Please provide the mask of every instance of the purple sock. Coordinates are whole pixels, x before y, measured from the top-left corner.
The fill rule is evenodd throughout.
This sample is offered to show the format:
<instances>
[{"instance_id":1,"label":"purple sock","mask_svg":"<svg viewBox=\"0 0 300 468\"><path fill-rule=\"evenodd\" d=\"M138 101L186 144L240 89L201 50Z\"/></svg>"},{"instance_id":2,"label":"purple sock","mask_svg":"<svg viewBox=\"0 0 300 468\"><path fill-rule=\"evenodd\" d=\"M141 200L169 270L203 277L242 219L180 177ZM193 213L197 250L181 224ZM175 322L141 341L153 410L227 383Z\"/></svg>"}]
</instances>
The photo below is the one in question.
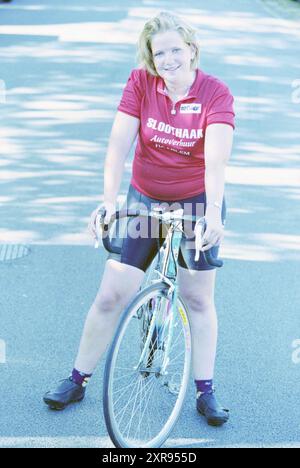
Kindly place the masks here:
<instances>
[{"instance_id":1,"label":"purple sock","mask_svg":"<svg viewBox=\"0 0 300 468\"><path fill-rule=\"evenodd\" d=\"M197 389L197 394L199 391L202 395L203 394L213 393L214 389L213 384L213 380L195 380L195 384Z\"/></svg>"},{"instance_id":2,"label":"purple sock","mask_svg":"<svg viewBox=\"0 0 300 468\"><path fill-rule=\"evenodd\" d=\"M89 379L91 378L92 374L86 374L82 372L80 372L76 369L74 368L72 372L72 377L71 375L73 382L74 382L78 385L80 385L83 387L85 387L88 383Z\"/></svg>"}]
</instances>

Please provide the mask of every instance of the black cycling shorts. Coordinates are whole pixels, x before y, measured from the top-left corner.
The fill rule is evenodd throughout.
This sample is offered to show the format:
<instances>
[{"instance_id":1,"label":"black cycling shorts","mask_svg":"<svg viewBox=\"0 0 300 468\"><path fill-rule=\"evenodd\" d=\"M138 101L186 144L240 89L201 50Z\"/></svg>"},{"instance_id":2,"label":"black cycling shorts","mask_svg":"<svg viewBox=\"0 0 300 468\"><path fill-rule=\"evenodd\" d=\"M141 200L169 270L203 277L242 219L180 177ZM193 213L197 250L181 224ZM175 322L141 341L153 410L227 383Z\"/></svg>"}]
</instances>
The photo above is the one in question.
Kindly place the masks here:
<instances>
[{"instance_id":1,"label":"black cycling shorts","mask_svg":"<svg viewBox=\"0 0 300 468\"><path fill-rule=\"evenodd\" d=\"M166 229L158 225L158 221L153 218L145 218L124 218L116 221L113 231L112 241L112 245L122 247L121 254L109 254L107 259L111 258L123 263L139 268L145 272L150 265L164 241ZM167 202L151 198L141 193L130 184L126 201L121 209L140 209L149 211L155 207L160 206L164 207L165 211L171 209L183 208L185 214L197 216L197 219L204 216L206 207L206 196L205 192L190 198L182 200L169 201ZM195 253L195 247L193 231L196 222L184 222L184 230L189 238L183 236L181 241L178 262L181 267L198 271L215 269L215 267L207 265L202 252L198 261L194 261ZM222 208L222 221L225 225L226 211L226 205L224 197ZM211 253L216 257L219 251L219 246L214 246Z\"/></svg>"}]
</instances>

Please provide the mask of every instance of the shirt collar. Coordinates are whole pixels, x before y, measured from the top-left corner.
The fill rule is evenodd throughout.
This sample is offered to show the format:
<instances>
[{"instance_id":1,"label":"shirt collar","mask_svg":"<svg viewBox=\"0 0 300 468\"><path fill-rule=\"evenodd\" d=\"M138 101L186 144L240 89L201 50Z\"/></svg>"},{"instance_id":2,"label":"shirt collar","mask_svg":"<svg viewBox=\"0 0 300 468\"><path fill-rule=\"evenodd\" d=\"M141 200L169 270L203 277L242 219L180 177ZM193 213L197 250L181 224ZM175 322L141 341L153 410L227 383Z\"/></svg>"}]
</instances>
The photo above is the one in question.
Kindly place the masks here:
<instances>
[{"instance_id":1,"label":"shirt collar","mask_svg":"<svg viewBox=\"0 0 300 468\"><path fill-rule=\"evenodd\" d=\"M197 82L198 82L199 73L199 69L197 69L196 72L196 76L194 81L189 91L189 94L183 98L181 99L183 100L192 98L196 98L197 96L195 92ZM158 79L157 88L157 92L163 95L168 96L168 93L164 82L162 78L160 76Z\"/></svg>"}]
</instances>

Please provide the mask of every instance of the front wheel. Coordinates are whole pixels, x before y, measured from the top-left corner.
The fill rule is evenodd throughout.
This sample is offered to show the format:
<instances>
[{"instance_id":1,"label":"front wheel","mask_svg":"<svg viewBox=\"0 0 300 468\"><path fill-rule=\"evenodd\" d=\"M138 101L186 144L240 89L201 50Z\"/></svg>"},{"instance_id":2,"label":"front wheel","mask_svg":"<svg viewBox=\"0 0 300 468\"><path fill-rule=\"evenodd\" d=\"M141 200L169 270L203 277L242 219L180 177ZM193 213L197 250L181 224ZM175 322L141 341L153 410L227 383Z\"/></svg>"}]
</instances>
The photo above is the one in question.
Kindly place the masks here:
<instances>
[{"instance_id":1,"label":"front wheel","mask_svg":"<svg viewBox=\"0 0 300 468\"><path fill-rule=\"evenodd\" d=\"M155 448L160 447L168 437L176 422L183 404L189 380L191 357L191 335L186 306L178 295L176 306L172 305L172 297L169 293L169 286L163 282L159 282L147 287L139 293L126 309L121 318L116 332L109 349L104 374L104 388L103 401L105 420L109 434L115 446L125 448L138 447Z\"/></svg>"}]
</instances>

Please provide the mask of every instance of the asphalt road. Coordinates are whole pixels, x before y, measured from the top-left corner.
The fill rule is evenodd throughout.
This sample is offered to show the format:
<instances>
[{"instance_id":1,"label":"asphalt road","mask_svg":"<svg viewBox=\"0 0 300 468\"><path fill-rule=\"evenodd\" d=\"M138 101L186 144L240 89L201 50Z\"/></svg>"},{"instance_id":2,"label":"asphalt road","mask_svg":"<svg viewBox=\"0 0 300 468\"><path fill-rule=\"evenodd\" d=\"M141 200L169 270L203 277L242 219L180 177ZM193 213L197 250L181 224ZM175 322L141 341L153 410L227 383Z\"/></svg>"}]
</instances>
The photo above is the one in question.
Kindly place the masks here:
<instances>
[{"instance_id":1,"label":"asphalt road","mask_svg":"<svg viewBox=\"0 0 300 468\"><path fill-rule=\"evenodd\" d=\"M104 267L105 251L94 251L86 229L89 214L101 199L105 150L113 118L122 89L135 62L135 41L145 20L159 10L172 8L199 28L202 47L201 68L227 82L235 96L237 114L234 150L227 173L226 193L228 209L225 240L221 252L226 264L218 274L216 297L220 326L216 384L222 403L231 409L231 419L227 426L217 430L208 427L195 411L195 393L192 379L181 417L165 447L300 447L300 368L293 344L300 339L299 286L300 239L299 230L300 168L299 156L300 100L300 6L296 2L237 0L233 3L223 0L193 2L166 1L114 2L72 0L70 7L56 0L16 0L10 4L0 4L0 111L1 119L0 232L1 246L11 243L30 247L29 256L12 261L0 261L0 416L0 447L112 447L105 427L102 410L103 358L89 386L86 400L59 413L50 412L42 402L43 393L68 374L72 367L86 313L97 291ZM131 166L128 161L119 199L124 198L129 183Z\"/></svg>"}]
</instances>

